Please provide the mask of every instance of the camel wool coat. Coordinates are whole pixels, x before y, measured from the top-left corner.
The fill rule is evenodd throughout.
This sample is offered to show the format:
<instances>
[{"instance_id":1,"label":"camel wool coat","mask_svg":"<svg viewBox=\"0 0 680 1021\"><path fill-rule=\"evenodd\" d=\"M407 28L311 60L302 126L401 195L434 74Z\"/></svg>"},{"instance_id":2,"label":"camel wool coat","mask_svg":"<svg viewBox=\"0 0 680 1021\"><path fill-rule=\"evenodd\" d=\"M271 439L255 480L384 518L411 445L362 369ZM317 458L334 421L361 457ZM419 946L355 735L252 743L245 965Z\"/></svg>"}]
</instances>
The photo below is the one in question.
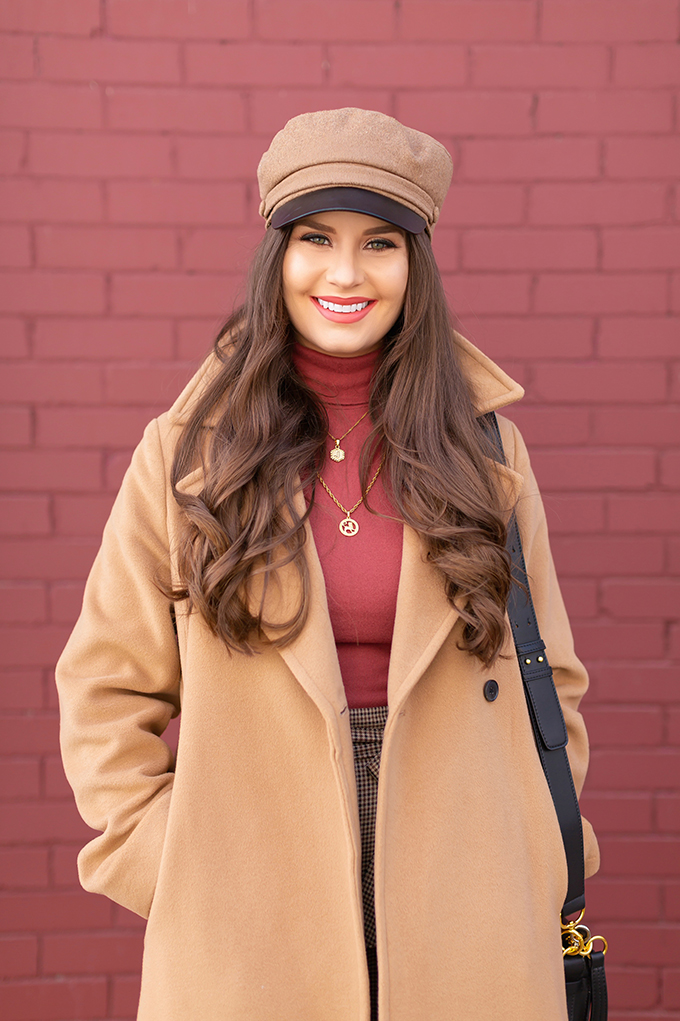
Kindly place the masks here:
<instances>
[{"instance_id":1,"label":"camel wool coat","mask_svg":"<svg viewBox=\"0 0 680 1021\"><path fill-rule=\"evenodd\" d=\"M101 832L78 856L82 885L148 918L138 1021L369 1021L369 987L363 938L359 826L349 716L327 606L323 574L309 527L306 551L311 577L310 615L301 636L279 652L263 638L258 655L230 654L196 614L176 604L176 633L170 603L156 584L170 574L181 520L168 482L174 447L188 410L215 364L209 359L169 412L148 425L116 501L85 591L83 610L58 666L64 764L84 820ZM441 575L424 558L417 534L406 526L389 673L389 706L380 771L376 829L375 886L380 1021L567 1021L559 924L567 877L560 831L534 743L512 640L490 670L458 647L463 624L445 596ZM568 752L578 791L582 788L588 756L586 732L577 708L588 681L576 656L550 553L545 517L524 444L515 426L500 419L508 466L500 471L509 506L516 505L535 605L569 732ZM457 335L461 363L471 382L479 414L501 408L522 396L521 388L470 343ZM293 569L283 568L266 598L266 618L284 620L297 593ZM181 708L181 727L176 761L161 734ZM587 875L596 871L599 856L592 829L584 823ZM179 483L187 493L201 491L201 468ZM497 700L487 702L482 689L491 676L500 685Z\"/></svg>"}]
</instances>

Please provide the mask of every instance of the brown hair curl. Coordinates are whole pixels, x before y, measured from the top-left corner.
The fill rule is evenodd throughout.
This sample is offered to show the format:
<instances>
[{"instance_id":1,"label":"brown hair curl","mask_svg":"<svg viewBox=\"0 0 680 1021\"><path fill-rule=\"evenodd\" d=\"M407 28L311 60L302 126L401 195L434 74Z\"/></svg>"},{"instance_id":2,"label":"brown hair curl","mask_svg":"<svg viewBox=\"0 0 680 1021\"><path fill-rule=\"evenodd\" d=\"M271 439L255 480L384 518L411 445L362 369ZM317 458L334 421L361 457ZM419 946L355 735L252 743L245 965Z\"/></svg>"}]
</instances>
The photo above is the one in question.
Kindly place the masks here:
<instances>
[{"instance_id":1,"label":"brown hair curl","mask_svg":"<svg viewBox=\"0 0 680 1021\"><path fill-rule=\"evenodd\" d=\"M231 650L254 652L253 637L272 625L263 619L262 609L268 582L279 565L294 563L300 582L300 601L293 618L280 625L275 645L285 645L300 633L308 613L309 579L304 549L306 513L297 513L294 496L309 483L313 488L323 459L329 427L325 407L295 370L291 356L293 335L282 293L282 262L291 229L268 230L251 265L244 305L229 318L214 344L221 367L201 395L178 441L172 472L173 493L188 519L178 554L180 589L170 594L200 612L210 628ZM448 307L428 237L408 234L409 274L403 312L385 339L374 376L369 405L373 428L362 453L361 472L364 489L375 448L381 443L384 456L383 478L397 515L420 534L428 559L441 571L447 597L458 608L465 623L462 647L488 665L498 656L505 634L505 610L511 579L505 546L505 519L491 445L475 417L472 397L456 356ZM204 488L197 497L177 492L177 483L201 463L205 472ZM258 613L250 610L255 578L263 583Z\"/></svg>"}]
</instances>

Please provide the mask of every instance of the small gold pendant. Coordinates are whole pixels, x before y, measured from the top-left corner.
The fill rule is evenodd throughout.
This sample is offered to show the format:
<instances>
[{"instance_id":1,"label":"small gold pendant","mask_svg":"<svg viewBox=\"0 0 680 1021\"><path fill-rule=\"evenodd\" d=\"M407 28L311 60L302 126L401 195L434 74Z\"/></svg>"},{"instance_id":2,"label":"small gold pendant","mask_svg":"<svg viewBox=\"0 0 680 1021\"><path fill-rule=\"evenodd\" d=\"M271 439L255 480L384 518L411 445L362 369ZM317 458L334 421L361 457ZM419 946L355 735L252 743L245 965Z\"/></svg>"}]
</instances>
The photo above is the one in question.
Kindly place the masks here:
<instances>
[{"instance_id":1,"label":"small gold pendant","mask_svg":"<svg viewBox=\"0 0 680 1021\"><path fill-rule=\"evenodd\" d=\"M342 534L346 536L352 536L356 535L359 529L358 523L348 513L346 518L341 521L338 527Z\"/></svg>"},{"instance_id":2,"label":"small gold pendant","mask_svg":"<svg viewBox=\"0 0 680 1021\"><path fill-rule=\"evenodd\" d=\"M336 440L336 446L332 449L330 453L330 457L333 461L338 462L342 462L345 458L345 452L339 445L339 441Z\"/></svg>"}]
</instances>

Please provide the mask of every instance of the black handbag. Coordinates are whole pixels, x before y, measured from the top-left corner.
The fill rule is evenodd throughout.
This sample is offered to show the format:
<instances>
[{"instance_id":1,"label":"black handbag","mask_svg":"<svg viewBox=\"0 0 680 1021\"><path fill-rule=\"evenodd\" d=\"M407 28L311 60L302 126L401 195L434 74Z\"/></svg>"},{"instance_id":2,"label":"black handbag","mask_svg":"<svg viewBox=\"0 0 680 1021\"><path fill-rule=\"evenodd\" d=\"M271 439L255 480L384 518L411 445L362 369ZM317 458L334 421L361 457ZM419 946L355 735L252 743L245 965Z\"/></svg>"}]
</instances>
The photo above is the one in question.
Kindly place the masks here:
<instances>
[{"instance_id":1,"label":"black handbag","mask_svg":"<svg viewBox=\"0 0 680 1021\"><path fill-rule=\"evenodd\" d=\"M536 745L558 818L568 866L568 886L561 919L568 1021L607 1021L608 1007L604 961L607 945L603 937L592 936L582 921L585 910L585 891L583 837L580 810L566 751L568 736L552 673L540 634L531 595L517 522L514 514L508 527L507 549L511 559L513 583L508 602L508 612ZM488 433L497 451L498 461L505 462L500 432L495 414L485 415ZM594 950L595 941L601 941L602 949ZM577 919L567 922L568 917L575 914Z\"/></svg>"}]
</instances>

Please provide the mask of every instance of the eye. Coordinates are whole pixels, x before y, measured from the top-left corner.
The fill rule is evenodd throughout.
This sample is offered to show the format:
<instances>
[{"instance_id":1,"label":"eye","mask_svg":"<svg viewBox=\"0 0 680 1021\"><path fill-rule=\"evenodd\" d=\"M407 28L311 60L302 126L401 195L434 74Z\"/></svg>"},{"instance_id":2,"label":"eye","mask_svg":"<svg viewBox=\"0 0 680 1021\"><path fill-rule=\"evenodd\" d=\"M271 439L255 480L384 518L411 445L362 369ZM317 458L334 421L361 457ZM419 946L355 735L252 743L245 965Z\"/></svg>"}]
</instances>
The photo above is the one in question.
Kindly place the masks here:
<instances>
[{"instance_id":1,"label":"eye","mask_svg":"<svg viewBox=\"0 0 680 1021\"><path fill-rule=\"evenodd\" d=\"M329 245L330 241L328 237L322 234L314 233L309 234L305 234L300 237L300 240L310 242L317 245Z\"/></svg>"},{"instance_id":2,"label":"eye","mask_svg":"<svg viewBox=\"0 0 680 1021\"><path fill-rule=\"evenodd\" d=\"M396 247L392 241L384 238L374 238L369 241L367 245L371 250L380 251Z\"/></svg>"}]
</instances>

